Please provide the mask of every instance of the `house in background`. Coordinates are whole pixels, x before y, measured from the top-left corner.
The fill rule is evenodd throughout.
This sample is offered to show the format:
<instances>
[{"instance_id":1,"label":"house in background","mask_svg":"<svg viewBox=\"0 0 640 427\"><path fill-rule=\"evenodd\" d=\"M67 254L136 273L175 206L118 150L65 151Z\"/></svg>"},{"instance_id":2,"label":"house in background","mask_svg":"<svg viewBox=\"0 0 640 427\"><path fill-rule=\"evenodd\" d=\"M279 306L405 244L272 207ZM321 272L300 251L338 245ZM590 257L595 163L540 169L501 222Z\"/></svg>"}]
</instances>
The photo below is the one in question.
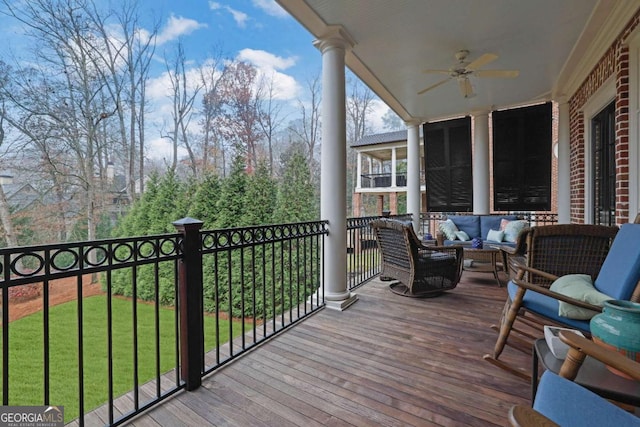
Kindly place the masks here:
<instances>
[{"instance_id":1,"label":"house in background","mask_svg":"<svg viewBox=\"0 0 640 427\"><path fill-rule=\"evenodd\" d=\"M357 155L357 169L356 182L352 200L352 216L357 216L380 215L387 209L391 214L406 213L398 210L398 202L400 197L406 200L407 186L407 130L368 135L351 144ZM425 188L424 181L424 170L422 166L420 176L420 189L422 197L421 208L422 212L426 210L426 201L424 197ZM367 208L367 202L371 203L371 198L375 198L375 212ZM424 151L421 143L421 164L423 164Z\"/></svg>"}]
</instances>

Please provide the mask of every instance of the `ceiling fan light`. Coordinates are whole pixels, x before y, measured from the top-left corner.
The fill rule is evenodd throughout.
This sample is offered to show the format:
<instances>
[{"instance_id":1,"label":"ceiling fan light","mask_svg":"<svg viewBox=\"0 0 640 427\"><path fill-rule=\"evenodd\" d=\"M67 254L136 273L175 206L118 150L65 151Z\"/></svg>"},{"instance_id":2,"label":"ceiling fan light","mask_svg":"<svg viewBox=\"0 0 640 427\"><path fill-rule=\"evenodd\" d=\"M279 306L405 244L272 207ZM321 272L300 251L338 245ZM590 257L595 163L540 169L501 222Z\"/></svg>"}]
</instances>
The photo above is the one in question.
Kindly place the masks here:
<instances>
[{"instance_id":1,"label":"ceiling fan light","mask_svg":"<svg viewBox=\"0 0 640 427\"><path fill-rule=\"evenodd\" d=\"M471 98L475 96L475 94L471 83L468 77L462 77L458 79L459 88L462 95L466 98Z\"/></svg>"}]
</instances>

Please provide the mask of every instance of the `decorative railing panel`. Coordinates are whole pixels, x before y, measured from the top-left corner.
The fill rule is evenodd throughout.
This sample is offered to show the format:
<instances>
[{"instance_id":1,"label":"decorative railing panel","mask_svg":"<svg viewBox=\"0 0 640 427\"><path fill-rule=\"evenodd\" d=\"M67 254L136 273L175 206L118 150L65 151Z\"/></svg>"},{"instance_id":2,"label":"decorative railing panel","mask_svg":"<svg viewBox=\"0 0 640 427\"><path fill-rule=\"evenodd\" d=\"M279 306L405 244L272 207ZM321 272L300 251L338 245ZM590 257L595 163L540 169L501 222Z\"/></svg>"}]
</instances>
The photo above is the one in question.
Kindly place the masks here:
<instances>
[{"instance_id":1,"label":"decorative railing panel","mask_svg":"<svg viewBox=\"0 0 640 427\"><path fill-rule=\"evenodd\" d=\"M326 221L203 231L201 221L186 218L174 223L180 233L73 243L0 249L0 278L2 310L2 396L2 405L64 405L66 422L75 419L79 425L107 424L119 425L183 388L191 390L199 386L202 376L221 366L267 338L298 322L324 305L321 265L322 242L326 233ZM41 308L33 315L17 320L17 304L28 295ZM55 297L61 285L69 288L73 296L67 304L56 305ZM91 410L104 404L98 412Z\"/></svg>"}]
</instances>

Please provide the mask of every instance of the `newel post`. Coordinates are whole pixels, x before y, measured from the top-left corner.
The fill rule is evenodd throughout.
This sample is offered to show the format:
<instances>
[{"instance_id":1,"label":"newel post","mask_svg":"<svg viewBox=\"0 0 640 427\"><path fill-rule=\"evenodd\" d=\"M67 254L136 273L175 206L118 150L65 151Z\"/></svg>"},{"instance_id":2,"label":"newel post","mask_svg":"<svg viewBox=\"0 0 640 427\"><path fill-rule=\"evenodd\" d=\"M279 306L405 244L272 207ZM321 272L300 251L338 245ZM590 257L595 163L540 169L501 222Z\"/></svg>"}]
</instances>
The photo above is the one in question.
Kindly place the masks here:
<instances>
[{"instance_id":1,"label":"newel post","mask_svg":"<svg viewBox=\"0 0 640 427\"><path fill-rule=\"evenodd\" d=\"M178 273L180 337L180 363L181 375L186 384L186 390L190 391L198 388L201 384L201 376L204 363L203 301L203 283L201 247L200 235L199 231L203 225L202 221L187 217L172 223L182 235L182 257L178 264Z\"/></svg>"}]
</instances>

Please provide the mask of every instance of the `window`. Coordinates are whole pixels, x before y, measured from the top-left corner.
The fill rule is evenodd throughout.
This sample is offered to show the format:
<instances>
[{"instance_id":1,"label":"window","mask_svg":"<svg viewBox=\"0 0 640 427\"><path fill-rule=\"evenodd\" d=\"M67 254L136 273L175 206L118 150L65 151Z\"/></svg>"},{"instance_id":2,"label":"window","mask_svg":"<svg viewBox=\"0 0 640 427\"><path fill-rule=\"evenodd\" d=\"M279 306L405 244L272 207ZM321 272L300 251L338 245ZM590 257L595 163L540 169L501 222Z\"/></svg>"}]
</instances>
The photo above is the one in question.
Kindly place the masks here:
<instances>
[{"instance_id":1,"label":"window","mask_svg":"<svg viewBox=\"0 0 640 427\"><path fill-rule=\"evenodd\" d=\"M434 212L461 211L472 211L473 196L471 138L471 117L466 117L458 119L442 122L424 124L423 129L424 141L427 205L428 210Z\"/></svg>"},{"instance_id":2,"label":"window","mask_svg":"<svg viewBox=\"0 0 640 427\"><path fill-rule=\"evenodd\" d=\"M551 210L551 164L552 142L552 111L551 103L527 107L493 112L493 172L494 194L494 211L522 211Z\"/></svg>"},{"instance_id":3,"label":"window","mask_svg":"<svg viewBox=\"0 0 640 427\"><path fill-rule=\"evenodd\" d=\"M615 146L615 102L612 102L591 120L592 137L593 181L594 219L594 224L609 225L615 225L616 189Z\"/></svg>"}]
</instances>

